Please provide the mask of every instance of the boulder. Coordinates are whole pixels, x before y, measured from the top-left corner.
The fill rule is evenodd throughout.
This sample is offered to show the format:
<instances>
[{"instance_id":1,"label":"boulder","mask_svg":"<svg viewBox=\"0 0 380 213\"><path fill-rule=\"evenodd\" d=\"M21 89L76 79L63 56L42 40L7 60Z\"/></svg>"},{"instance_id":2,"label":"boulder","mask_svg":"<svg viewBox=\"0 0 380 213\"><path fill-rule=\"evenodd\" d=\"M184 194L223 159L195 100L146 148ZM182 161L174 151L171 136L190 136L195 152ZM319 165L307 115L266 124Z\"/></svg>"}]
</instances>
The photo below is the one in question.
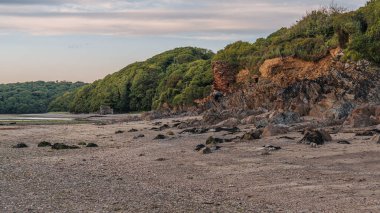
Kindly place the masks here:
<instances>
[{"instance_id":1,"label":"boulder","mask_svg":"<svg viewBox=\"0 0 380 213\"><path fill-rule=\"evenodd\" d=\"M199 152L203 154L208 154L212 153L211 149L208 147L204 147L200 149Z\"/></svg>"},{"instance_id":2,"label":"boulder","mask_svg":"<svg viewBox=\"0 0 380 213\"><path fill-rule=\"evenodd\" d=\"M244 134L242 137L243 140L249 140L260 139L263 132L264 131L260 129L256 129L254 130L253 130L249 132Z\"/></svg>"},{"instance_id":3,"label":"boulder","mask_svg":"<svg viewBox=\"0 0 380 213\"><path fill-rule=\"evenodd\" d=\"M317 130L322 136L324 141L332 141L332 137L331 136L328 132L323 129L319 129Z\"/></svg>"},{"instance_id":4,"label":"boulder","mask_svg":"<svg viewBox=\"0 0 380 213\"><path fill-rule=\"evenodd\" d=\"M49 142L43 141L39 143L38 146L39 147L50 147L53 145Z\"/></svg>"},{"instance_id":5,"label":"boulder","mask_svg":"<svg viewBox=\"0 0 380 213\"><path fill-rule=\"evenodd\" d=\"M352 111L352 112L343 125L356 128L365 127L376 125L380 124L380 105L364 105Z\"/></svg>"},{"instance_id":6,"label":"boulder","mask_svg":"<svg viewBox=\"0 0 380 213\"><path fill-rule=\"evenodd\" d=\"M159 140L166 139L166 136L164 135L160 134L158 135L153 139L155 140Z\"/></svg>"},{"instance_id":7,"label":"boulder","mask_svg":"<svg viewBox=\"0 0 380 213\"><path fill-rule=\"evenodd\" d=\"M265 128L263 130L262 137L269 137L284 134L288 133L288 127L284 125L276 125L270 124L272 125L269 125Z\"/></svg>"},{"instance_id":8,"label":"boulder","mask_svg":"<svg viewBox=\"0 0 380 213\"><path fill-rule=\"evenodd\" d=\"M206 147L204 144L198 144L194 150L196 151L200 151L202 149Z\"/></svg>"},{"instance_id":9,"label":"boulder","mask_svg":"<svg viewBox=\"0 0 380 213\"><path fill-rule=\"evenodd\" d=\"M192 128L190 129L186 129L180 132L179 134L188 133L197 134L201 134L205 133L209 131L209 129L205 128Z\"/></svg>"},{"instance_id":10,"label":"boulder","mask_svg":"<svg viewBox=\"0 0 380 213\"><path fill-rule=\"evenodd\" d=\"M237 132L240 132L240 129L237 127L231 127L233 128L225 127L217 127L213 129L208 130L214 132L218 132L225 131L230 133L233 134Z\"/></svg>"},{"instance_id":11,"label":"boulder","mask_svg":"<svg viewBox=\"0 0 380 213\"><path fill-rule=\"evenodd\" d=\"M98 147L98 145L94 143L89 143L85 146L87 147L92 148Z\"/></svg>"},{"instance_id":12,"label":"boulder","mask_svg":"<svg viewBox=\"0 0 380 213\"><path fill-rule=\"evenodd\" d=\"M140 134L138 135L133 137L133 139L136 139L145 137L145 135L144 134Z\"/></svg>"},{"instance_id":13,"label":"boulder","mask_svg":"<svg viewBox=\"0 0 380 213\"><path fill-rule=\"evenodd\" d=\"M263 149L270 151L276 151L281 149L282 148L278 146L274 146L269 144L264 146L263 145Z\"/></svg>"},{"instance_id":14,"label":"boulder","mask_svg":"<svg viewBox=\"0 0 380 213\"><path fill-rule=\"evenodd\" d=\"M286 125L300 122L301 121L299 113L287 111L288 112L276 112L270 119L271 123L278 124L282 124Z\"/></svg>"},{"instance_id":15,"label":"boulder","mask_svg":"<svg viewBox=\"0 0 380 213\"><path fill-rule=\"evenodd\" d=\"M327 141L331 141L332 139L330 135L326 132L324 130L318 129L314 129L316 130L305 130L304 135L304 137L298 142L301 143L311 145L315 147L317 146L315 145L322 145Z\"/></svg>"},{"instance_id":16,"label":"boulder","mask_svg":"<svg viewBox=\"0 0 380 213\"><path fill-rule=\"evenodd\" d=\"M224 141L224 139L216 138L215 138L211 136L206 140L206 145L215 144L213 145L217 144L225 142Z\"/></svg>"},{"instance_id":17,"label":"boulder","mask_svg":"<svg viewBox=\"0 0 380 213\"><path fill-rule=\"evenodd\" d=\"M29 146L24 143L19 143L11 147L14 148L26 148Z\"/></svg>"}]
</instances>

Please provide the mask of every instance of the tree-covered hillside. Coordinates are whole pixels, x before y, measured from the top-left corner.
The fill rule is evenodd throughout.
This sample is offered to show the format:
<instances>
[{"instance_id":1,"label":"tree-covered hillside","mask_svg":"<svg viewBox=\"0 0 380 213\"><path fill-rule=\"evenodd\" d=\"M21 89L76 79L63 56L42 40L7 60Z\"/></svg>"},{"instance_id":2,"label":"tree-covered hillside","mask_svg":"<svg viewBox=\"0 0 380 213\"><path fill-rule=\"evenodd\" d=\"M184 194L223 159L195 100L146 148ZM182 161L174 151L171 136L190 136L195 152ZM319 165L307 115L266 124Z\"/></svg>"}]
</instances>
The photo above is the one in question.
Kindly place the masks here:
<instances>
[{"instance_id":1,"label":"tree-covered hillside","mask_svg":"<svg viewBox=\"0 0 380 213\"><path fill-rule=\"evenodd\" d=\"M66 82L48 82L39 81L35 82L18 83L10 84L0 84L0 114L30 113L44 113L48 111L48 106L51 101L55 98L59 96L68 91L71 91L86 84L79 82L74 83Z\"/></svg>"},{"instance_id":2,"label":"tree-covered hillside","mask_svg":"<svg viewBox=\"0 0 380 213\"><path fill-rule=\"evenodd\" d=\"M375 63L380 63L380 0L371 0L363 7L356 11L348 12L344 12L344 9L335 6L310 12L303 18L294 25L288 28L282 28L270 35L265 39L262 38L253 43L239 41L229 45L224 49L218 52L213 60L216 61L225 61L236 67L236 72L240 69L248 69L253 73L257 72L261 64L267 59L279 57L291 56L310 61L317 61L326 56L329 50L335 48L340 47L345 50L345 56L344 61L348 59L353 60L366 59Z\"/></svg>"},{"instance_id":3,"label":"tree-covered hillside","mask_svg":"<svg viewBox=\"0 0 380 213\"><path fill-rule=\"evenodd\" d=\"M202 98L206 96L210 93L213 79L211 69L211 59L214 54L210 51L204 49L189 47L177 48L155 56L143 62L136 62L115 73L93 83L85 86L73 92L67 93L53 101L50 105L49 110L66 110L77 113L85 113L98 111L101 105L108 105L118 112L141 111L155 109L166 106L173 107L180 107L186 105L192 105L194 99Z\"/></svg>"}]
</instances>

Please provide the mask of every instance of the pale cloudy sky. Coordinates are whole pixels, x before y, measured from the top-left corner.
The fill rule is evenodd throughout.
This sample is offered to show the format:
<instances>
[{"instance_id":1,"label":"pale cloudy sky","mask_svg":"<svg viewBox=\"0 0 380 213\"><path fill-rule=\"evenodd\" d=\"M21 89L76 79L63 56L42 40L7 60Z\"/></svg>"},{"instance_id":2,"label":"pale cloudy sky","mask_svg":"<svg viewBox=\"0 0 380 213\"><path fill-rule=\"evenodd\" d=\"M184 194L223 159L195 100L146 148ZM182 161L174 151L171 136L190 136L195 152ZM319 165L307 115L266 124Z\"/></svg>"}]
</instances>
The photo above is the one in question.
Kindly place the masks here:
<instances>
[{"instance_id":1,"label":"pale cloudy sky","mask_svg":"<svg viewBox=\"0 0 380 213\"><path fill-rule=\"evenodd\" d=\"M259 37L264 37L280 27L292 25L308 11L331 4L331 0L194 0L51 0L50 0L0 0L0 83L19 82L41 80L62 80L91 82L116 71L132 62L143 60L163 51L182 46L194 46L206 48L216 51L236 40L254 41ZM355 9L365 4L366 0L335 0L335 3L349 9Z\"/></svg>"}]
</instances>

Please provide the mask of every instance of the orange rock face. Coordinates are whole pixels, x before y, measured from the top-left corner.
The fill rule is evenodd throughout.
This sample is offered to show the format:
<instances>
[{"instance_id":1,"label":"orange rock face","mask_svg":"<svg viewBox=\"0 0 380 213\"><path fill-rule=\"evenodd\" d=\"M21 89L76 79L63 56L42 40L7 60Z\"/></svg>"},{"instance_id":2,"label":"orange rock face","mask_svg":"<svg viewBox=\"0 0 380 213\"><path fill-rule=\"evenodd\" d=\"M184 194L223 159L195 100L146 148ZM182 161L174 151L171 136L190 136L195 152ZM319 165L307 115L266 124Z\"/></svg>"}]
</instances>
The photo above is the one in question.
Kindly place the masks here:
<instances>
[{"instance_id":1,"label":"orange rock face","mask_svg":"<svg viewBox=\"0 0 380 213\"><path fill-rule=\"evenodd\" d=\"M279 58L269 59L264 62L259 69L261 77L269 79L273 82L279 85L283 86L292 84L298 81L305 80L314 80L323 77L327 75L331 72L331 67L335 66L333 58L336 58L343 51L339 48L330 51L330 54L321 60L315 62L311 62L296 58L292 57Z\"/></svg>"},{"instance_id":2,"label":"orange rock face","mask_svg":"<svg viewBox=\"0 0 380 213\"><path fill-rule=\"evenodd\" d=\"M227 64L222 62L215 62L213 65L214 79L214 89L223 92L225 97L221 103L224 109L232 108L253 109L261 107L270 110L285 110L297 112L303 116L309 115L317 118L333 120L339 120L347 117L353 109L365 103L369 103L377 105L380 103L380 67L372 64L366 61L342 61L338 59L344 54L341 49L334 49L324 58L316 62L312 62L292 57L268 59L259 68L260 76L255 77L247 70L241 70L240 72ZM379 116L380 109L377 109L379 112L369 116L373 120L379 120Z\"/></svg>"},{"instance_id":3,"label":"orange rock face","mask_svg":"<svg viewBox=\"0 0 380 213\"><path fill-rule=\"evenodd\" d=\"M231 92L231 88L232 86L236 81L235 75L236 75L234 67L233 67L227 63L219 61L217 61L212 64L213 73L214 77L214 82L213 86L214 90L221 91L219 92L227 93Z\"/></svg>"},{"instance_id":4,"label":"orange rock face","mask_svg":"<svg viewBox=\"0 0 380 213\"><path fill-rule=\"evenodd\" d=\"M314 80L320 77L327 75L330 69L332 63L331 56L329 56L317 62L310 62L295 58L290 57L282 58L277 58L266 60L260 68L261 77L270 79L279 85L288 85L296 82L302 80Z\"/></svg>"}]
</instances>

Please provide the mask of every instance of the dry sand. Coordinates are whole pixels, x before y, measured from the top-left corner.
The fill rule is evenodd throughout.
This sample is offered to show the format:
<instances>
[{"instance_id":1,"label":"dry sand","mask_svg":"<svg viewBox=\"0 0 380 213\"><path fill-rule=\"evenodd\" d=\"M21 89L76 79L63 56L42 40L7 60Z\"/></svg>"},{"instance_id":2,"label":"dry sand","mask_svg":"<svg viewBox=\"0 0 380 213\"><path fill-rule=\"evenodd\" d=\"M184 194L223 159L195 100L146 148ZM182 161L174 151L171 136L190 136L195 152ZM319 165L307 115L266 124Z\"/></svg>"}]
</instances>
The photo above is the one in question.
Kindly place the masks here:
<instances>
[{"instance_id":1,"label":"dry sand","mask_svg":"<svg viewBox=\"0 0 380 213\"><path fill-rule=\"evenodd\" d=\"M208 136L230 138L234 135L223 136L226 132L200 134L178 134L180 130L173 128L160 132L149 130L154 125L148 121L141 122L121 123L101 126L90 124L64 125L46 125L0 126L0 212L380 212L380 145L370 142L368 136L358 137L351 133L332 135L334 140L316 149L296 142L303 136L299 133L289 133L295 140L279 139L279 136L247 142L234 142L221 144L222 149L206 155L193 151L197 144L204 143ZM96 142L99 148L84 148L73 150L53 150L49 148L38 148L37 144L42 141L59 142L74 145L80 142ZM281 150L273 152L269 155L262 155L262 146L268 144L282 146ZM164 140L152 140L158 133L165 134L170 130L176 134ZM20 142L26 143L30 147L22 149L10 148ZM351 141L350 146L336 143L337 139L345 139ZM145 134L145 138L133 139L138 134ZM173 119L164 119L163 123L171 124ZM126 132L132 128L138 129L140 132ZM126 131L121 134L114 134L118 130Z\"/></svg>"}]
</instances>

